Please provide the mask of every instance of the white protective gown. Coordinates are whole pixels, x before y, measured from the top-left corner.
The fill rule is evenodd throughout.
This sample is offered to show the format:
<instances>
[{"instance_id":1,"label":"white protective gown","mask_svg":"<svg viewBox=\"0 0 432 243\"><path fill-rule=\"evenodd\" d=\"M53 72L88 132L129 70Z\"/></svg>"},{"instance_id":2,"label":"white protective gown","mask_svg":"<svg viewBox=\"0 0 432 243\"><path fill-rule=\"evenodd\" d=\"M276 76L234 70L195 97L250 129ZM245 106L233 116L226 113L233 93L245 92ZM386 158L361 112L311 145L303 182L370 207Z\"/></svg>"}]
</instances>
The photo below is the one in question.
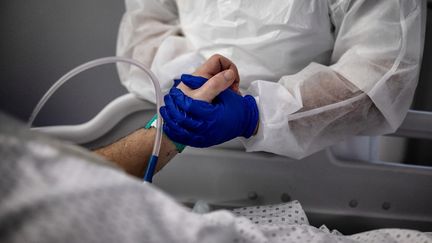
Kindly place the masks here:
<instances>
[{"instance_id":1,"label":"white protective gown","mask_svg":"<svg viewBox=\"0 0 432 243\"><path fill-rule=\"evenodd\" d=\"M424 38L422 28L424 22L425 6L421 0L383 0L379 1L357 0L274 0L270 1L254 0L176 0L126 0L126 11L120 27L117 54L136 59L150 66L160 80L163 90L167 91L172 85L172 79L191 72L213 54L218 53L230 58L238 67L241 79L239 87L256 98L260 113L260 121L258 134L244 141L247 151L265 151L296 158L301 158L353 135L375 135L393 132L402 122L411 103L417 82ZM154 101L154 92L151 83L147 81L145 75L133 67L119 66L120 78L128 90L147 100Z\"/></svg>"}]
</instances>

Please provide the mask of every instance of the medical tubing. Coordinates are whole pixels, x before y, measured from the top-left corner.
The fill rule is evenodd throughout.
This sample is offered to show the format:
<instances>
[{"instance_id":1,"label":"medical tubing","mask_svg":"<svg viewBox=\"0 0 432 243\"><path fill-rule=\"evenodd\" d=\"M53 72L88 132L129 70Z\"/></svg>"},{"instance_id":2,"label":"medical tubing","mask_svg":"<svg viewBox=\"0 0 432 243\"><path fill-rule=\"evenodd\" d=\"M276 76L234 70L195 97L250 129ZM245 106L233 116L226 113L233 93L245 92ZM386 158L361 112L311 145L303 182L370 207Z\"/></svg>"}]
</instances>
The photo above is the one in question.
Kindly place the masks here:
<instances>
[{"instance_id":1,"label":"medical tubing","mask_svg":"<svg viewBox=\"0 0 432 243\"><path fill-rule=\"evenodd\" d=\"M153 176L155 171L158 159L158 157L154 155L152 155L148 163L147 169L146 169L144 177L143 176L144 181L149 182L151 183L152 181Z\"/></svg>"},{"instance_id":2,"label":"medical tubing","mask_svg":"<svg viewBox=\"0 0 432 243\"><path fill-rule=\"evenodd\" d=\"M127 58L121 57L105 57L88 62L81 65L75 68L63 76L57 81L51 87L44 95L38 103L34 109L30 117L28 122L28 126L31 127L36 117L49 98L51 97L54 92L70 79L80 73L87 70L101 65L115 63L119 62L126 63L136 66L147 74L154 85L156 97L157 117L157 130L151 158L149 162L151 162L155 165L147 167L154 170L150 172L149 176L153 175L160 149L162 137L162 117L159 112L163 99L161 90L160 85L155 76L150 70L141 63L135 60Z\"/></svg>"}]
</instances>

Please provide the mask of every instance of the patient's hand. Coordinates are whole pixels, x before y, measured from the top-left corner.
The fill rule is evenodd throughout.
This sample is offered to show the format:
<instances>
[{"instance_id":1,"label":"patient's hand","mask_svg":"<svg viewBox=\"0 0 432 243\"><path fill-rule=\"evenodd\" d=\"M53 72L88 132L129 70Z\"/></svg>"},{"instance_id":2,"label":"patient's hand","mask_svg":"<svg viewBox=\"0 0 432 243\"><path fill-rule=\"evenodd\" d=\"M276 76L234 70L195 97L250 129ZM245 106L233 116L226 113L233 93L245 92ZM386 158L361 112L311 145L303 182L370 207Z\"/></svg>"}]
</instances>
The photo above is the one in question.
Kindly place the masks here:
<instances>
[{"instance_id":1,"label":"patient's hand","mask_svg":"<svg viewBox=\"0 0 432 243\"><path fill-rule=\"evenodd\" d=\"M197 147L207 147L219 144L240 136L248 138L254 134L257 129L259 114L255 98L249 95L241 96L238 91L238 74L237 69L233 63L227 59L219 55L215 55L205 63L192 75L183 75L181 78L182 82L176 88L172 88L169 93L164 98L165 102L165 106L161 107L160 113L164 120L164 132L173 141L186 145ZM233 90L229 89L231 86Z\"/></svg>"},{"instance_id":2,"label":"patient's hand","mask_svg":"<svg viewBox=\"0 0 432 243\"><path fill-rule=\"evenodd\" d=\"M239 88L239 76L237 68L235 64L227 58L222 56L218 54L216 54L211 57L191 75L200 76L209 79L203 86L199 88L194 90L182 83L181 83L176 87L181 90L188 96L194 99L199 100L210 102L221 92L229 87L234 91L240 95Z\"/></svg>"}]
</instances>

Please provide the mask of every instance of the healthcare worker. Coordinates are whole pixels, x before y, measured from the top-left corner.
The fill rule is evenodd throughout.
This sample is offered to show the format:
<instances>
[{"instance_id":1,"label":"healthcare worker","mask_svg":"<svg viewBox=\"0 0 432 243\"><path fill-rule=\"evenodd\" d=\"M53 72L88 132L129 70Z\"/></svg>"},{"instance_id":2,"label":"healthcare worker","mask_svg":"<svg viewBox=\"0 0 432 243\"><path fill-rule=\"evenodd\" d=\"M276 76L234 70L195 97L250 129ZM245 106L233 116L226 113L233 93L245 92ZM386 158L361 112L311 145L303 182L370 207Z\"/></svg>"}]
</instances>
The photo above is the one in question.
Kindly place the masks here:
<instances>
[{"instance_id":1,"label":"healthcare worker","mask_svg":"<svg viewBox=\"0 0 432 243\"><path fill-rule=\"evenodd\" d=\"M248 97L248 106L255 102L258 112L257 129L248 139L242 139L247 151L265 151L296 158L301 158L353 135L374 135L394 132L403 120L412 100L417 81L422 53L425 0L385 0L379 1L355 0L274 0L270 1L252 0L248 1L214 0L191 1L187 0L126 0L126 12L121 23L118 41L117 54L139 60L148 65L160 80L164 91L168 91L172 85L172 80L178 78L180 73L191 73L205 60L218 52L236 64L240 75L240 92ZM169 136L178 142L191 143L192 137L211 142L207 145L228 140L234 135L246 137L233 126L226 136L214 137L222 122L204 128L202 133L173 117L172 124L177 124L178 134ZM142 81L146 78L139 70L128 66L119 66L120 79L130 92L154 102L154 93L151 84ZM208 117L193 115L194 111L178 108L178 112L195 122L208 121ZM236 114L238 107L230 100L224 109L231 109L230 114ZM244 122L244 117L232 116L232 123L239 124ZM173 99L172 107L182 105ZM201 107L194 112L200 113Z\"/></svg>"}]
</instances>

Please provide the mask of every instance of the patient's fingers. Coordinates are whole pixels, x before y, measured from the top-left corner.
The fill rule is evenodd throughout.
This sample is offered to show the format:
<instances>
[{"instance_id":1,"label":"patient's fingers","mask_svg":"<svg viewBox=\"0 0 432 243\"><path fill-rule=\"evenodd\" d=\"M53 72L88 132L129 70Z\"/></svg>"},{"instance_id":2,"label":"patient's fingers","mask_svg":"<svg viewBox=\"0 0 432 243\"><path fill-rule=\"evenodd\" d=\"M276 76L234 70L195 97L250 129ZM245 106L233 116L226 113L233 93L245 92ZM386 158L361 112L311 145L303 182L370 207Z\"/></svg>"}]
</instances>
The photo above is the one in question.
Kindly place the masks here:
<instances>
[{"instance_id":1,"label":"patient's fingers","mask_svg":"<svg viewBox=\"0 0 432 243\"><path fill-rule=\"evenodd\" d=\"M209 102L209 103L220 93L228 88L235 82L235 77L236 79L234 72L231 70L227 70L225 71L217 74L211 78L201 87L199 89L193 90L193 97L192 98Z\"/></svg>"},{"instance_id":2,"label":"patient's fingers","mask_svg":"<svg viewBox=\"0 0 432 243\"><path fill-rule=\"evenodd\" d=\"M214 112L217 107L205 101L196 99L185 94L179 89L175 88L172 88L169 94L175 103L178 108L184 111L193 117L205 117L209 116L214 113Z\"/></svg>"},{"instance_id":3,"label":"patient's fingers","mask_svg":"<svg viewBox=\"0 0 432 243\"><path fill-rule=\"evenodd\" d=\"M215 75L223 71L230 70L232 70L234 74L235 78L233 83L231 87L235 92L239 92L239 85L240 79L237 67L236 66L232 61L222 55L216 54L211 57L201 66L192 74L195 76L200 76L209 79Z\"/></svg>"}]
</instances>

